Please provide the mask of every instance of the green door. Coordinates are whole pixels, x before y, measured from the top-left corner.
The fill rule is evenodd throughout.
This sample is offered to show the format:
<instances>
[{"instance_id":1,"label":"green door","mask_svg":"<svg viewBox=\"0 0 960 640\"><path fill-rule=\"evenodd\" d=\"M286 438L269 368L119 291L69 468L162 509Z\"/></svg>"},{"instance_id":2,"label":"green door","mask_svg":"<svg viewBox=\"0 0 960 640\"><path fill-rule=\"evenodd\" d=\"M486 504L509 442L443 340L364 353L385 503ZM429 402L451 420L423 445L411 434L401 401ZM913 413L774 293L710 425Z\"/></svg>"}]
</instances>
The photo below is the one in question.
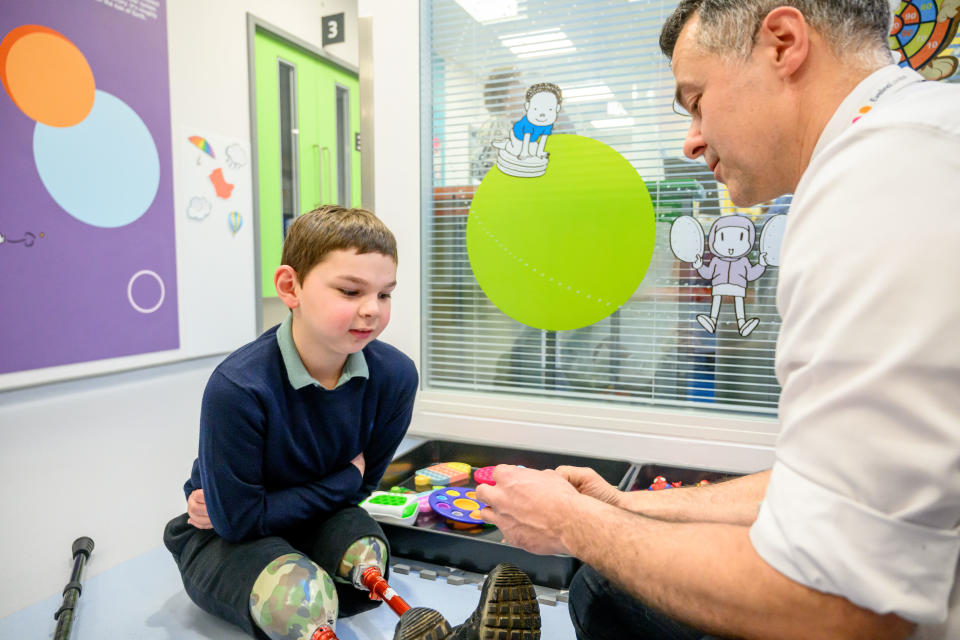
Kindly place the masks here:
<instances>
[{"instance_id":1,"label":"green door","mask_svg":"<svg viewBox=\"0 0 960 640\"><path fill-rule=\"evenodd\" d=\"M263 297L276 297L272 275L280 263L282 241L287 228L295 216L327 203L359 208L361 196L360 173L360 155L355 143L359 128L358 78L355 74L258 28L255 37L255 57L259 199L259 224L261 260L261 288Z\"/></svg>"}]
</instances>

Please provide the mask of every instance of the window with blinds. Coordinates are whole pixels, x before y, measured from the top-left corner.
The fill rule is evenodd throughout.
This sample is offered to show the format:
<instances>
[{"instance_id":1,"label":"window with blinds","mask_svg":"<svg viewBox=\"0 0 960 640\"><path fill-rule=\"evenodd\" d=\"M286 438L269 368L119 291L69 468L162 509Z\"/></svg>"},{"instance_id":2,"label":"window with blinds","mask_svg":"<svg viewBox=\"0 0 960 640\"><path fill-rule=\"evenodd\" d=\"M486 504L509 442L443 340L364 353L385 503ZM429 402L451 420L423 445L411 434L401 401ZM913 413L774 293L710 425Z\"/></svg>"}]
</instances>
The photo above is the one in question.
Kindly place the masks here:
<instances>
[{"instance_id":1,"label":"window with blinds","mask_svg":"<svg viewBox=\"0 0 960 640\"><path fill-rule=\"evenodd\" d=\"M772 366L779 323L775 305L777 269L772 267L758 280L749 283L745 300L746 318L759 318L759 326L747 337L740 336L732 298L724 298L715 335L704 331L695 316L711 313L711 283L673 255L670 246L671 223L685 214L697 219L706 236L718 216L736 213L750 217L759 233L768 217L787 210L787 202L736 210L703 162L689 162L680 151L689 120L673 111L674 79L658 45L660 26L676 5L676 0L423 0L423 103L431 115L423 134L424 153L433 159L424 168L423 248L424 333L423 374L426 387L597 400L615 403L680 406L775 414L779 391ZM652 262L643 282L630 299L605 320L581 329L557 332L533 329L510 319L487 299L472 273L466 247L466 229L473 193L496 160L493 146L522 114L525 89L538 82L553 82L563 90L562 111L553 133L570 133L599 140L624 155L644 180L656 207L656 242ZM759 256L755 245L748 258L755 265Z\"/></svg>"}]
</instances>

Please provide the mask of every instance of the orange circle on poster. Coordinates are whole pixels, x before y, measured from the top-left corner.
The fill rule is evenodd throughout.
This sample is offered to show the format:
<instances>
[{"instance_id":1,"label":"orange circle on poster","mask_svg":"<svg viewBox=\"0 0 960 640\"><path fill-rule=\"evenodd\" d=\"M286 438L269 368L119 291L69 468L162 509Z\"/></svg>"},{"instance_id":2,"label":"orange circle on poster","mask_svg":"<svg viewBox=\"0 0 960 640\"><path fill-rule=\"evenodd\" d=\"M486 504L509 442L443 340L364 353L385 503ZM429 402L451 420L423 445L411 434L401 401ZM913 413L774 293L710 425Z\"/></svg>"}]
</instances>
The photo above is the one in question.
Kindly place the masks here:
<instances>
[{"instance_id":1,"label":"orange circle on poster","mask_svg":"<svg viewBox=\"0 0 960 640\"><path fill-rule=\"evenodd\" d=\"M92 110L95 94L95 83L93 73L83 53L69 40L58 32L40 25L24 25L9 32L0 45L0 78L10 98L25 115L38 122L53 127L71 127L83 121Z\"/></svg>"}]
</instances>

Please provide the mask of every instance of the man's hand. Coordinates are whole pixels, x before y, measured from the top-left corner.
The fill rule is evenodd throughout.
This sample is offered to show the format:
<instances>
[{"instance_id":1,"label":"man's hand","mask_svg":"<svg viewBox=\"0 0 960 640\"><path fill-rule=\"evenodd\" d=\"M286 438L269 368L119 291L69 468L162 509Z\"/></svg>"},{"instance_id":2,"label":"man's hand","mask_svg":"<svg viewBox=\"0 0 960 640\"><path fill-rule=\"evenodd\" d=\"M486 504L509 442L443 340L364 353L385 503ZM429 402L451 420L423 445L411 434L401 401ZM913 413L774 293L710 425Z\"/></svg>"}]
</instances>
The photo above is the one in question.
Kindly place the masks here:
<instances>
[{"instance_id":1,"label":"man's hand","mask_svg":"<svg viewBox=\"0 0 960 640\"><path fill-rule=\"evenodd\" d=\"M580 494L564 477L554 470L540 471L499 464L494 471L495 486L483 484L477 487L477 497L489 507L479 512L484 520L498 527L507 542L536 554L570 553L561 540L561 526L570 520L567 509Z\"/></svg>"},{"instance_id":2,"label":"man's hand","mask_svg":"<svg viewBox=\"0 0 960 640\"><path fill-rule=\"evenodd\" d=\"M584 467L562 466L556 468L556 472L569 482L578 492L614 506L621 507L622 492L608 483L593 469Z\"/></svg>"},{"instance_id":3,"label":"man's hand","mask_svg":"<svg viewBox=\"0 0 960 640\"><path fill-rule=\"evenodd\" d=\"M760 255L759 260L759 264L763 266L768 266L767 257L767 252L762 252Z\"/></svg>"},{"instance_id":4,"label":"man's hand","mask_svg":"<svg viewBox=\"0 0 960 640\"><path fill-rule=\"evenodd\" d=\"M698 269L702 267L703 263L702 257L699 253L695 258L693 263L692 264L693 268Z\"/></svg>"},{"instance_id":5,"label":"man's hand","mask_svg":"<svg viewBox=\"0 0 960 640\"><path fill-rule=\"evenodd\" d=\"M352 461L351 459L351 464L355 465L363 476L365 472L365 460L362 452L356 456Z\"/></svg>"},{"instance_id":6,"label":"man's hand","mask_svg":"<svg viewBox=\"0 0 960 640\"><path fill-rule=\"evenodd\" d=\"M187 505L188 523L199 529L212 529L212 524L208 514L202 489L196 489L189 495Z\"/></svg>"}]
</instances>

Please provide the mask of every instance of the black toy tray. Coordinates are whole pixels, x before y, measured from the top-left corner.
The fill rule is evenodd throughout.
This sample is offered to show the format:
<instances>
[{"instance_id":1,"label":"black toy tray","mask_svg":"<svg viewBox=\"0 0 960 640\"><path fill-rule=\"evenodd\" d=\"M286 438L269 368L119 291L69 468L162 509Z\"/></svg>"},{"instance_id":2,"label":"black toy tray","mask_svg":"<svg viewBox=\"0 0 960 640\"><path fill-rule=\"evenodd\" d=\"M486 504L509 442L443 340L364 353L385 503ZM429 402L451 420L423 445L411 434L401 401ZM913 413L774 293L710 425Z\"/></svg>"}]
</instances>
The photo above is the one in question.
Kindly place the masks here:
<instances>
[{"instance_id":1,"label":"black toy tray","mask_svg":"<svg viewBox=\"0 0 960 640\"><path fill-rule=\"evenodd\" d=\"M381 522L395 556L447 566L451 566L478 573L485 573L501 562L511 562L526 572L535 584L560 589L567 588L581 563L575 557L563 555L535 555L502 542L502 533L492 526L465 530L451 528L444 519L432 514L420 515L414 526ZM560 465L584 466L593 468L608 482L624 490L632 482L636 467L628 462L564 454L442 440L428 440L393 460L380 483L380 489L387 490L395 486L418 490L414 483L415 471L438 463L459 462L470 464L473 469L498 464L512 464L538 469L554 468ZM472 478L459 486L474 486Z\"/></svg>"}]
</instances>

